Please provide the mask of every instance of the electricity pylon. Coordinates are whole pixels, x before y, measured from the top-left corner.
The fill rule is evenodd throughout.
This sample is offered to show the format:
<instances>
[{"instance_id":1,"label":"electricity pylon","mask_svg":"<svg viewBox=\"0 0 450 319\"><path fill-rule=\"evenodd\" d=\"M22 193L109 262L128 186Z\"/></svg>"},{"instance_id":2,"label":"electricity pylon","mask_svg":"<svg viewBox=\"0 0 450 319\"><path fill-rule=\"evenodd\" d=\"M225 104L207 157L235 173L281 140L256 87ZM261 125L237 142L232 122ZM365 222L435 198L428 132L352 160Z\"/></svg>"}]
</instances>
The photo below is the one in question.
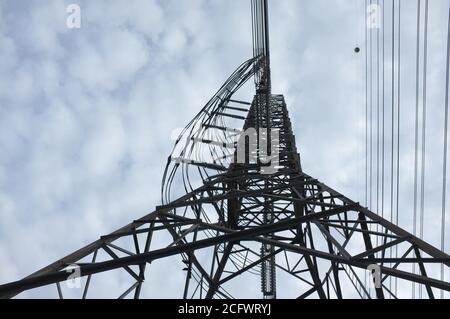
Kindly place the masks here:
<instances>
[{"instance_id":1,"label":"electricity pylon","mask_svg":"<svg viewBox=\"0 0 450 319\"><path fill-rule=\"evenodd\" d=\"M433 298L439 290L450 291L450 283L437 279L441 265L450 267L449 256L303 172L284 96L271 93L270 60L267 0L252 0L252 8L254 57L241 65L182 132L168 160L162 183L162 205L150 214L139 219L21 280L0 286L0 297L9 298L30 289L51 285L60 298L64 297L62 282L81 278L80 298L95 297L96 277L114 273L130 281L125 291L111 291L112 297L140 297L148 281L145 276L157 262L179 255L179 263L171 266L184 273L184 280L179 282L179 298L228 298L252 295L269 299L288 295L300 298L401 298L404 284L416 283L425 288L427 297ZM252 77L255 81L255 94L252 103L235 98L241 89ZM254 278L260 281L261 294L255 294ZM175 274L168 272L150 276L171 277ZM412 264L419 270L419 275L412 271ZM166 287L152 287L161 290Z\"/></svg>"}]
</instances>

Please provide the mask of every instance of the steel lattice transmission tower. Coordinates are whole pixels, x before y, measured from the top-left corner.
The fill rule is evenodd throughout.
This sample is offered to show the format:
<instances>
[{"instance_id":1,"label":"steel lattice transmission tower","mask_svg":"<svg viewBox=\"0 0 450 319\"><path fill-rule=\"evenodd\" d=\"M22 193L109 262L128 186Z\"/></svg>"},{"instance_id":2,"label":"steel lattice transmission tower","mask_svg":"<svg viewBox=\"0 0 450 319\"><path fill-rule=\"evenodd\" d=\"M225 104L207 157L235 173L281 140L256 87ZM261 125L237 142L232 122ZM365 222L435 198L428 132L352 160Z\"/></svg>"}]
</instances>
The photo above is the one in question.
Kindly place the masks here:
<instances>
[{"instance_id":1,"label":"steel lattice transmission tower","mask_svg":"<svg viewBox=\"0 0 450 319\"><path fill-rule=\"evenodd\" d=\"M269 41L267 0L252 0L252 13L254 57L241 65L182 132L169 158L162 184L162 204L152 213L139 219L21 280L0 286L0 297L13 297L24 291L48 285L63 298L62 282L68 279L68 268L78 267L82 282L80 297L87 298L98 283L96 277L115 273L131 282L125 291L111 291L114 297L140 297L145 285L151 283L146 275L157 262L175 256L173 267L184 273L179 298L238 298L243 291L254 292L253 296L271 298L282 297L289 290L300 298L394 298L401 295L402 287L417 283L424 287L427 297L433 298L439 290L450 291L450 283L437 280L441 265L450 267L449 256L358 204L303 172L284 96L271 93ZM256 93L251 104L235 97L246 81L255 78ZM368 287L373 278L367 275L367 268L382 273L372 294ZM148 276L167 277L175 274L153 272ZM261 287L254 287L250 278L257 278ZM419 273L411 271L414 264Z\"/></svg>"}]
</instances>

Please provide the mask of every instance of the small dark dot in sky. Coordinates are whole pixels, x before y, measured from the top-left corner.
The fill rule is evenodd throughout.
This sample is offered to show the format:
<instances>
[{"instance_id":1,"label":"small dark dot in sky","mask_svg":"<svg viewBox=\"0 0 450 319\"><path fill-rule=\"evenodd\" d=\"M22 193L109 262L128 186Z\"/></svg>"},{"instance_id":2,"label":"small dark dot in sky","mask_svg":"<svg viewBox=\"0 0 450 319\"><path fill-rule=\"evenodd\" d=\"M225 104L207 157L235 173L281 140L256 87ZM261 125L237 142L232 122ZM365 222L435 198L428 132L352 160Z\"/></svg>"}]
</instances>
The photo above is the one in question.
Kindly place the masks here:
<instances>
[{"instance_id":1,"label":"small dark dot in sky","mask_svg":"<svg viewBox=\"0 0 450 319\"><path fill-rule=\"evenodd\" d=\"M361 52L360 51L360 48L358 47L357 47L353 50L357 53Z\"/></svg>"}]
</instances>

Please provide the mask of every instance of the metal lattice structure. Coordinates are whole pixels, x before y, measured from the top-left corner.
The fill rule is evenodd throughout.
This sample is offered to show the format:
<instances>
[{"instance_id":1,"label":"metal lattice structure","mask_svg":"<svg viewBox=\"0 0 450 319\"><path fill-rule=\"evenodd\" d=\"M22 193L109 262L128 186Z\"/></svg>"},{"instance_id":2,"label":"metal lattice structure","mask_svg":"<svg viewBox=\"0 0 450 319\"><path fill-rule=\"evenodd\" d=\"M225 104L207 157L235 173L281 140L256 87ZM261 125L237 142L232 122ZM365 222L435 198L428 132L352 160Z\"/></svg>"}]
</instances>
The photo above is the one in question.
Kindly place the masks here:
<instances>
[{"instance_id":1,"label":"metal lattice structure","mask_svg":"<svg viewBox=\"0 0 450 319\"><path fill-rule=\"evenodd\" d=\"M146 274L154 262L179 255L180 267L185 272L185 281L180 283L180 298L236 298L245 287L239 283L242 276L252 276L261 282L261 291L264 298L274 298L287 288L283 286L288 281L297 298L398 298L398 287L404 284L416 283L423 286L429 298L433 298L439 290L450 291L450 283L436 279L441 265L450 268L449 256L303 172L285 100L282 95L271 94L267 0L252 0L254 57L241 65L207 104L181 133L169 158L162 184L162 205L150 214L139 219L21 280L0 286L0 296L9 298L29 289L52 285L62 298L61 282L68 280L67 267L77 266L84 281L80 298L87 298L97 276L118 270L130 280L130 287L124 291L113 291L112 297L141 297L141 291L146 282ZM253 77L255 81L256 93L251 103L234 98L243 85ZM368 287L367 269L379 269L381 276L373 294ZM421 271L419 275L411 271L411 264ZM288 279L278 280L278 273Z\"/></svg>"}]
</instances>

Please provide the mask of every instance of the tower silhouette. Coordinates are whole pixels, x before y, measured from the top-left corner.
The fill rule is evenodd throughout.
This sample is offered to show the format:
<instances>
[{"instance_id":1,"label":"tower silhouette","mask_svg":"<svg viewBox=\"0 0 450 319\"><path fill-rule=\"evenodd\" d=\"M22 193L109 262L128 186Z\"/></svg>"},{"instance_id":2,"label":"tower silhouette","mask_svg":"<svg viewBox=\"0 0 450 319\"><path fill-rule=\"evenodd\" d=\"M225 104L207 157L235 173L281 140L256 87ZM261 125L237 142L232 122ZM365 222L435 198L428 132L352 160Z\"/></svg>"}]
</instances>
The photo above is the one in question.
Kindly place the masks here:
<instances>
[{"instance_id":1,"label":"tower silhouette","mask_svg":"<svg viewBox=\"0 0 450 319\"><path fill-rule=\"evenodd\" d=\"M0 297L11 298L24 291L50 285L60 297L64 297L62 282L80 277L82 281L80 297L87 298L99 275L117 272L131 280L126 291L111 291L112 297L140 297L149 271L154 263L176 256L179 261L176 265L186 278L180 284L180 298L231 298L256 292L253 279L259 280L262 297L269 299L285 296L287 290L296 298L401 298L401 286L414 283L424 286L427 297L432 298L441 290L450 291L450 283L436 279L441 266L450 267L450 257L444 253L303 172L284 96L271 93L270 58L267 0L252 0L253 44L254 56L239 67L181 133L168 159L161 190L162 204L153 212L131 223L21 280L0 286ZM251 103L236 97L244 85L253 77L255 84L255 94ZM161 273L154 276L170 277L172 273ZM411 270L413 264L420 274Z\"/></svg>"}]
</instances>

